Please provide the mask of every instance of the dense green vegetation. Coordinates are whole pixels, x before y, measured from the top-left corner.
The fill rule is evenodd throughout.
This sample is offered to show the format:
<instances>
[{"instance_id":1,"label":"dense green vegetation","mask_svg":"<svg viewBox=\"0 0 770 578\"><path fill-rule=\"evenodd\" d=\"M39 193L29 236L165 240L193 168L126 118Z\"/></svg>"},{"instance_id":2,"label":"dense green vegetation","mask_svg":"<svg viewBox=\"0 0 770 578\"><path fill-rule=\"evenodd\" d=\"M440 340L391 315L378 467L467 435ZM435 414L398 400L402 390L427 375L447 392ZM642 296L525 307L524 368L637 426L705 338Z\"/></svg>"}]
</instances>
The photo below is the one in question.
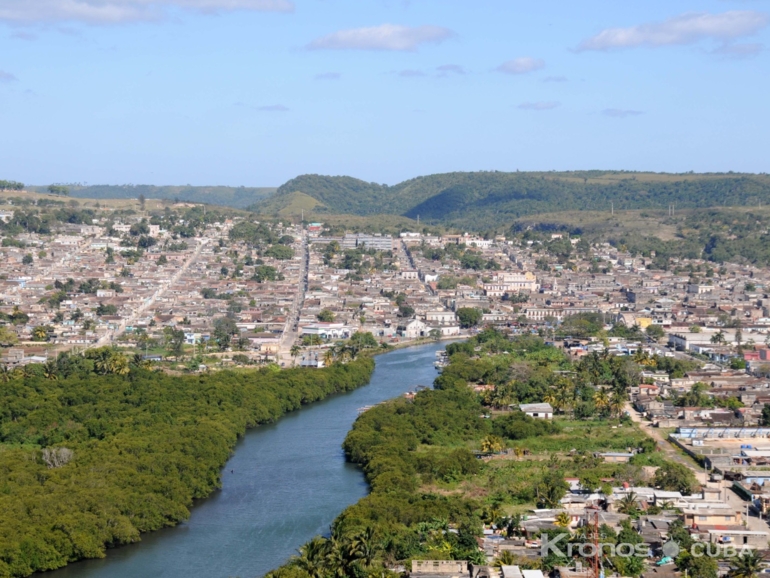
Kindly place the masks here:
<instances>
[{"instance_id":1,"label":"dense green vegetation","mask_svg":"<svg viewBox=\"0 0 770 578\"><path fill-rule=\"evenodd\" d=\"M85 186L74 184L68 185L69 195L73 197L97 199L137 199L142 195L147 199L164 199L195 202L239 208L244 208L274 193L274 188L210 186L164 186L142 185L93 185ZM28 187L28 189L40 192L48 192L47 187Z\"/></svg>"},{"instance_id":2,"label":"dense green vegetation","mask_svg":"<svg viewBox=\"0 0 770 578\"><path fill-rule=\"evenodd\" d=\"M0 180L0 191L19 191L24 189L24 184L20 182L9 180Z\"/></svg>"},{"instance_id":3,"label":"dense green vegetation","mask_svg":"<svg viewBox=\"0 0 770 578\"><path fill-rule=\"evenodd\" d=\"M665 209L673 203L680 209L689 208L727 206L752 206L770 201L770 176L748 174L661 174L601 171L532 173L524 172L508 173L488 172L440 174L420 177L392 186L370 183L349 177L333 177L317 175L302 175L279 187L275 195L255 205L255 210L269 214L279 213L299 193L317 203L311 208L317 213L353 214L358 215L391 214L420 219L425 222L439 222L483 230L506 223L523 216L558 211L608 210L611 202L616 210L633 209Z\"/></svg>"},{"instance_id":4,"label":"dense green vegetation","mask_svg":"<svg viewBox=\"0 0 770 578\"><path fill-rule=\"evenodd\" d=\"M132 363L115 351L107 349L89 351L88 356L64 356L43 366L26 366L23 371L2 374L0 382L0 577L26 576L34 572L56 568L78 559L104 556L105 548L139 540L140 533L175 524L187 518L193 499L204 497L220 485L220 472L238 437L251 427L274 421L287 412L334 393L351 390L367 382L374 367L372 359L364 356L346 365L338 364L320 370L267 368L257 371L230 372L179 377L147 370L139 358Z\"/></svg>"},{"instance_id":5,"label":"dense green vegetation","mask_svg":"<svg viewBox=\"0 0 770 578\"><path fill-rule=\"evenodd\" d=\"M523 509L533 506L555 508L568 488L564 476L577 476L585 489L606 488L605 478L636 484L645 483L643 465L658 465L660 474L646 482L689 493L696 485L691 471L668 462L656 450L656 444L621 414L628 386L638 383L638 370L631 361L594 354L574 366L564 354L534 336L507 337L490 329L468 341L447 346L451 362L434 384L435 389L419 392L413 400L400 398L366 411L356 422L343 445L348 459L363 468L372 493L344 511L333 524L330 537L312 540L287 565L271 573L271 578L344 577L380 576L398 563L408 566L412 559L459 559L479 564L487 562L475 541L484 524L503 528L508 535L518 534ZM500 392L509 397L498 404L551 400L563 416L551 422L533 419L516 411L489 417L487 413ZM641 450L628 464L605 463L593 452L626 450L633 447ZM621 559L608 561L625 575L638 576L642 566L623 567ZM522 562L548 569L567 560L549 559ZM495 384L495 391L476 394L469 385ZM638 535L628 526L615 538L627 541Z\"/></svg>"}]
</instances>

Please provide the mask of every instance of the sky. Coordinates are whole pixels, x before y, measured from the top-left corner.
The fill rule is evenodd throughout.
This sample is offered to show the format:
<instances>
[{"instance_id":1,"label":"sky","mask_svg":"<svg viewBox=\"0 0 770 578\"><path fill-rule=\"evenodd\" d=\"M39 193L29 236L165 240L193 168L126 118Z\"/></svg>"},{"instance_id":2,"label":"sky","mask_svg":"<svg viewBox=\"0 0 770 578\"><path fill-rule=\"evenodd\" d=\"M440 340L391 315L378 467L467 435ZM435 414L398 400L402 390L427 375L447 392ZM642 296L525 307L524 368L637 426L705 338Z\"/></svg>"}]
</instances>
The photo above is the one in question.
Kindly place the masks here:
<instances>
[{"instance_id":1,"label":"sky","mask_svg":"<svg viewBox=\"0 0 770 578\"><path fill-rule=\"evenodd\" d=\"M420 175L451 171L624 169L669 172L770 172L770 0L249 0L0 0L0 178L41 185L51 183L276 186L300 174L348 175L374 182L391 184Z\"/></svg>"}]
</instances>

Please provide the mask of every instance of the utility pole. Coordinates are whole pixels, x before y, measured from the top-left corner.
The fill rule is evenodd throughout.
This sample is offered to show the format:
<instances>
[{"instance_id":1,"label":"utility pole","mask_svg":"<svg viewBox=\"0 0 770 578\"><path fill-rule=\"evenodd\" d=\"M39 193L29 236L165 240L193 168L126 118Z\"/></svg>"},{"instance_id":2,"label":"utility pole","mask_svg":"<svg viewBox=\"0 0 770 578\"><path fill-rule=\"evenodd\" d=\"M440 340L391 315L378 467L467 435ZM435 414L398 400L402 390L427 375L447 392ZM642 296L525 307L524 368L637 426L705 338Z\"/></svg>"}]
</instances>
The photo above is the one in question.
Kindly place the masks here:
<instances>
[{"instance_id":1,"label":"utility pole","mask_svg":"<svg viewBox=\"0 0 770 578\"><path fill-rule=\"evenodd\" d=\"M596 511L594 518L593 536L594 552L594 558L593 562L594 570L594 578L600 578L600 561L599 538L599 515Z\"/></svg>"},{"instance_id":2,"label":"utility pole","mask_svg":"<svg viewBox=\"0 0 770 578\"><path fill-rule=\"evenodd\" d=\"M614 203L615 202L611 201L611 215L615 216L614 215Z\"/></svg>"}]
</instances>

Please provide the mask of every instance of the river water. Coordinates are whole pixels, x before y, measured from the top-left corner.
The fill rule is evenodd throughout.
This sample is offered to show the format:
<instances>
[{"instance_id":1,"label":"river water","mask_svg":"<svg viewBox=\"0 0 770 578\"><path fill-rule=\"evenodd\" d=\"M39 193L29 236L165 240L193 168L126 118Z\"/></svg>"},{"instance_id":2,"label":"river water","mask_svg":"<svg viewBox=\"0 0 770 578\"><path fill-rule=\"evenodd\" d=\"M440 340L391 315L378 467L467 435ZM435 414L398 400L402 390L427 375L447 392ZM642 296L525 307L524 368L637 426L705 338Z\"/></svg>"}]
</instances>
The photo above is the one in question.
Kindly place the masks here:
<instances>
[{"instance_id":1,"label":"river water","mask_svg":"<svg viewBox=\"0 0 770 578\"><path fill-rule=\"evenodd\" d=\"M258 578L282 564L313 536L327 532L332 521L345 508L366 495L368 489L362 474L356 467L346 463L341 445L360 408L398 396L420 385L431 385L437 374L433 366L436 351L444 348L445 342L393 351L379 356L370 384L350 393L335 396L287 415L275 424L252 429L239 442L223 473L223 488L194 506L189 521L175 527L144 535L140 543L109 550L105 559L81 561L43 576L54 578Z\"/></svg>"}]
</instances>

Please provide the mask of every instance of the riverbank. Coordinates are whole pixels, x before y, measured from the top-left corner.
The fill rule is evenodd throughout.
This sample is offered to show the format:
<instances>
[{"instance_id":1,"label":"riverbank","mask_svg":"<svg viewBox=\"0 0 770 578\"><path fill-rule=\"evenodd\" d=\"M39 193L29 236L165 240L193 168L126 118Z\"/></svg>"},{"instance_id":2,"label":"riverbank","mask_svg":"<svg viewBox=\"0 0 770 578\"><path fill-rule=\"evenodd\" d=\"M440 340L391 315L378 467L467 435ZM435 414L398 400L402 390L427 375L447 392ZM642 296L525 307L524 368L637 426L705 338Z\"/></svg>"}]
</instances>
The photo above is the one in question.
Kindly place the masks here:
<instances>
[{"instance_id":1,"label":"riverbank","mask_svg":"<svg viewBox=\"0 0 770 578\"><path fill-rule=\"evenodd\" d=\"M273 423L249 430L238 443L224 470L221 488L205 499L196 502L189 519L174 527L143 535L141 543L108 550L106 558L82 561L52 573L47 573L44 578L134 578L138 576L156 576L164 578L216 578L261 576L286 562L300 546L316 535L328 532L329 526L344 509L365 496L369 488L360 469L346 462L341 446L361 407L373 405L414 390L417 385L430 384L437 374L433 365L435 353L443 344L430 343L377 356L375 369L368 385L303 407L302 411L290 413Z\"/></svg>"},{"instance_id":2,"label":"riverbank","mask_svg":"<svg viewBox=\"0 0 770 578\"><path fill-rule=\"evenodd\" d=\"M135 368L128 376L64 375L55 381L39 377L8 381L0 391L0 406L7 409L0 417L0 471L8 472L0 497L0 576L25 577L37 571L57 569L79 559L104 557L107 548L138 541L147 533L188 520L194 500L205 498L221 486L222 469L243 433L261 424L273 423L280 417L303 406L338 393L352 391L369 382L375 362L366 356L348 364L321 369L262 370L179 377ZM47 450L47 465L39 448Z\"/></svg>"},{"instance_id":3,"label":"riverbank","mask_svg":"<svg viewBox=\"0 0 770 578\"><path fill-rule=\"evenodd\" d=\"M343 446L348 460L361 468L372 491L337 517L330 536L316 537L300 550L300 555L269 574L267 578L305 578L322 575L379 575L397 568L410 568L411 560L467 560L478 566L489 562L477 545L484 529L507 527L516 533L523 513L537 508L558 509L569 487L565 478L577 478L583 486L601 490L608 479L637 486L649 482L664 490L675 490L687 494L698 485L693 476L665 459L645 433L628 419L621 419L611 404L595 405L604 392L591 385L594 372L620 393L630 384L625 360L598 356L574 363L561 351L530 335L509 338L490 329L464 343L450 346L451 363L435 381L433 390L420 391L413 399L397 398L366 411L355 423ZM552 419L534 419L519 411L486 418L490 407L506 407L512 403L542 403L560 389L580 417L563 416ZM643 449L627 463L606 463L596 453L626 451L629 447ZM538 566L548 570L569 560L516 560L524 567ZM643 466L658 466L663 474L647 481ZM627 575L638 575L638 568L625 568ZM478 394L472 384L486 384ZM482 455L499 456L486 461L477 458Z\"/></svg>"}]
</instances>

